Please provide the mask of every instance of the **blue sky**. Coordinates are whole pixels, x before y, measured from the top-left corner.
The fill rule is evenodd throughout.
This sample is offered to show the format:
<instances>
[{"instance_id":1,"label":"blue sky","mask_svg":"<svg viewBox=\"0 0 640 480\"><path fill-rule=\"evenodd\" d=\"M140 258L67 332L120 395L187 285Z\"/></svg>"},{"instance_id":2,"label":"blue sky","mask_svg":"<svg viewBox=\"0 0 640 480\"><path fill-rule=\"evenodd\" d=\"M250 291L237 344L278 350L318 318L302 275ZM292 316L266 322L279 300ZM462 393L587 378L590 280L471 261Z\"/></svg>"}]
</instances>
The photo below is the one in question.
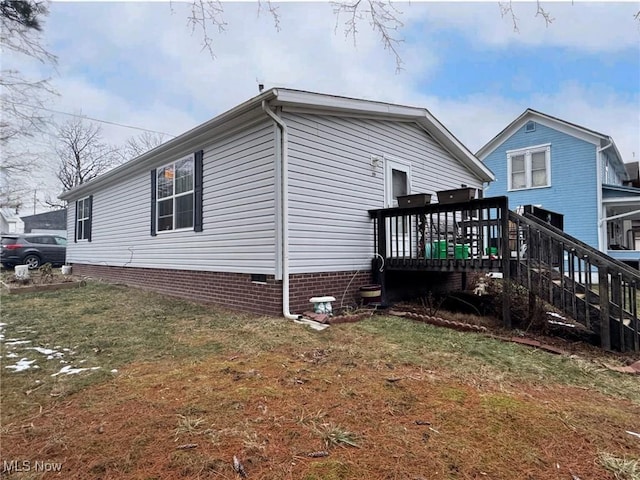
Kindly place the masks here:
<instances>
[{"instance_id":1,"label":"blue sky","mask_svg":"<svg viewBox=\"0 0 640 480\"><path fill-rule=\"evenodd\" d=\"M530 93L552 91L559 85L570 82L580 83L586 89L598 89L614 91L621 95L637 96L640 82L640 56L637 48L629 47L610 54L603 58L601 52L582 52L572 47L542 46L510 46L503 48L476 45L472 39L454 31L444 31L439 36L438 42L442 48L441 52L446 59L434 78L426 79L423 86L433 94L443 98L453 99L471 93L492 93L517 101L525 101Z\"/></svg>"},{"instance_id":2,"label":"blue sky","mask_svg":"<svg viewBox=\"0 0 640 480\"><path fill-rule=\"evenodd\" d=\"M640 22L632 18L640 3L542 3L555 19L549 27L536 13L535 4L514 2L520 32L514 32L511 18L501 18L498 2L396 3L403 25L397 35L405 40L397 46L405 67L397 74L394 57L384 50L379 38L366 21L360 23L356 43L345 37L329 3L278 3L282 29L277 32L267 12L257 16L257 3L225 3L226 32L214 36L215 59L201 49L201 32L192 33L187 25L188 5L183 3L91 2L53 2L42 38L59 60L56 70L11 55L4 62L29 74L49 76L60 95L49 102L50 108L177 135L258 94L257 80L269 87L279 86L426 107L474 152L529 107L613 136L626 161L640 158ZM105 139L120 144L139 131L103 125ZM53 189L51 163L32 179L36 184ZM39 143L46 149L47 137Z\"/></svg>"}]
</instances>

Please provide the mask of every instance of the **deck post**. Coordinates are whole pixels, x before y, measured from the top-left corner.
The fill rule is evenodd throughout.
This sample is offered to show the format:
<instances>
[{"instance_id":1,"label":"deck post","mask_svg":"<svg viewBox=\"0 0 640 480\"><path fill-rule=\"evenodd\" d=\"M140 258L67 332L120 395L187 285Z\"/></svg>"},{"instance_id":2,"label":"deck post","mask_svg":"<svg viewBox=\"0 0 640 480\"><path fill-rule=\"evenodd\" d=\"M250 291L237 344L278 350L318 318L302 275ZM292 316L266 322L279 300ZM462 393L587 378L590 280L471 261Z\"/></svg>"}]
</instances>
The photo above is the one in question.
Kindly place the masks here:
<instances>
[{"instance_id":1,"label":"deck post","mask_svg":"<svg viewBox=\"0 0 640 480\"><path fill-rule=\"evenodd\" d=\"M502 245L501 258L501 266L503 277L503 291L502 308L503 324L505 328L512 328L511 315L511 289L510 258L511 256L509 244L509 216L508 201L505 197L499 209L501 220L501 241Z\"/></svg>"},{"instance_id":2,"label":"deck post","mask_svg":"<svg viewBox=\"0 0 640 480\"><path fill-rule=\"evenodd\" d=\"M610 321L609 279L608 268L601 266L598 269L599 281L599 285L598 289L600 310L600 329L601 347L605 350L611 350Z\"/></svg>"}]
</instances>

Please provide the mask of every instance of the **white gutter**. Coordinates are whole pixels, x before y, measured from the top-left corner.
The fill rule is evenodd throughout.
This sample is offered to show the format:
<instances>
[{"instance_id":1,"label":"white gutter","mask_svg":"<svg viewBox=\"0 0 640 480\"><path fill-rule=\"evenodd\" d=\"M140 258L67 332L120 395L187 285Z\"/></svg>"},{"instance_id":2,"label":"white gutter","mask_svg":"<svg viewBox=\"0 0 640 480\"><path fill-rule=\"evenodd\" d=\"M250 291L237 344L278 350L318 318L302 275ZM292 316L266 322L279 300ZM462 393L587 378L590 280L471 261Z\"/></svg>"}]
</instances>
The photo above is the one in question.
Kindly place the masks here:
<instances>
[{"instance_id":1,"label":"white gutter","mask_svg":"<svg viewBox=\"0 0 640 480\"><path fill-rule=\"evenodd\" d=\"M266 100L262 100L262 109L276 124L281 131L281 141L282 145L280 150L281 170L280 186L281 192L281 222L282 254L282 296L283 314L285 318L292 320L299 320L301 316L290 313L290 300L289 295L290 291L289 272L289 253L288 230L289 219L288 210L288 132L287 125L267 105ZM275 91L276 96L278 91Z\"/></svg>"},{"instance_id":2,"label":"white gutter","mask_svg":"<svg viewBox=\"0 0 640 480\"><path fill-rule=\"evenodd\" d=\"M602 159L602 152L613 145L611 141L608 145L596 149L597 184L597 211L598 221L597 225L599 226L598 233L598 249L603 252L606 252L607 239L606 235L607 233L606 229L605 214L602 196L602 187L603 183L602 178L602 172L603 168Z\"/></svg>"}]
</instances>

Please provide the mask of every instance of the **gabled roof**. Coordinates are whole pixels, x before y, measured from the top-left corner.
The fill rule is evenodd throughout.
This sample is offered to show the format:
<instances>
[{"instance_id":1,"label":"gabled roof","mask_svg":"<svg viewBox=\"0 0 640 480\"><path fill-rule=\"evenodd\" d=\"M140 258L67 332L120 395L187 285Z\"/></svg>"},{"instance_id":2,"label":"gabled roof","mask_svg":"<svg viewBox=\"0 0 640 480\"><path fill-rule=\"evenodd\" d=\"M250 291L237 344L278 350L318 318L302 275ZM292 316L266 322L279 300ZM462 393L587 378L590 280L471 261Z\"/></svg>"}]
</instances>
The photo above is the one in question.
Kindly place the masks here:
<instances>
[{"instance_id":1,"label":"gabled roof","mask_svg":"<svg viewBox=\"0 0 640 480\"><path fill-rule=\"evenodd\" d=\"M21 221L20 217L19 216L13 209L9 208L1 208L0 211L0 215L7 221L17 221L15 222Z\"/></svg>"},{"instance_id":2,"label":"gabled roof","mask_svg":"<svg viewBox=\"0 0 640 480\"><path fill-rule=\"evenodd\" d=\"M263 101L272 106L278 106L286 109L300 109L322 113L350 115L379 119L414 122L429 134L453 156L484 182L493 181L495 177L491 171L425 108L413 107L353 98L289 89L273 88L266 91L132 160L88 182L60 195L60 199L67 200L86 194L95 188L115 181L143 168L149 168L162 156L172 156L189 149L196 149L212 136L222 134L240 128L247 122L266 115L261 108Z\"/></svg>"},{"instance_id":3,"label":"gabled roof","mask_svg":"<svg viewBox=\"0 0 640 480\"><path fill-rule=\"evenodd\" d=\"M627 174L622 158L613 140L610 136L538 111L528 108L519 116L476 152L476 157L483 161L488 156L506 140L529 121L532 120L536 122L593 144L598 148L602 148L609 146L614 151L617 162L614 166L619 173L625 178Z\"/></svg>"}]
</instances>

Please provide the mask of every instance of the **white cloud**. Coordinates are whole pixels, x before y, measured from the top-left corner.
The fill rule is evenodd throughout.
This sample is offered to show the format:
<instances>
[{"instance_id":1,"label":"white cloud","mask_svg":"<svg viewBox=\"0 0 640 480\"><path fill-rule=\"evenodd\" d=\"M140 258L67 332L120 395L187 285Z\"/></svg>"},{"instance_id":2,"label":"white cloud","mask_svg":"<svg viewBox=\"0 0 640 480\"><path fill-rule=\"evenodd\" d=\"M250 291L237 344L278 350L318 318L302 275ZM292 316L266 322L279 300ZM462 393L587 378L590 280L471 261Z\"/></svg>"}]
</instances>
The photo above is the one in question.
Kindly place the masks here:
<instances>
[{"instance_id":1,"label":"white cloud","mask_svg":"<svg viewBox=\"0 0 640 480\"><path fill-rule=\"evenodd\" d=\"M445 124L471 151L475 152L495 136L527 108L531 108L604 134L613 138L625 162L640 159L640 95L630 98L611 92L606 93L590 91L574 84L564 84L557 91L544 94L534 94L525 102L506 99L496 96L474 95L454 100L443 100L435 97L423 99L431 112Z\"/></svg>"},{"instance_id":2,"label":"white cloud","mask_svg":"<svg viewBox=\"0 0 640 480\"><path fill-rule=\"evenodd\" d=\"M186 21L188 6L180 3L52 3L52 16L46 27L47 40L59 57L58 74L53 82L62 96L51 103L52 108L170 133L181 133L258 94L257 81L269 87L280 86L426 107L474 152L529 106L613 136L627 161L640 155L638 142L640 95L624 95L603 87L586 87L579 83L557 85L550 91L535 93L531 85L522 91L519 99L503 97L498 89L490 93L468 92L442 99L429 92L429 81L446 71L447 59L440 50L439 33L448 29L470 38L478 51L539 45L571 48L576 51L599 52L604 59L609 53L639 48L640 25L631 18L638 4L548 3L547 8L556 19L548 29L528 3L513 2L519 18L520 33L514 33L509 20L500 18L498 3L434 3L400 4L405 25L401 33L408 40L398 46L406 69L396 75L394 57L384 50L379 37L366 21L360 23L356 46L337 26L329 3L278 4L282 30L277 32L267 11L258 18L256 4L225 3L226 32L213 35L216 59L201 50L201 34L197 31L192 35ZM104 125L105 136L115 144L138 132ZM472 70L457 74L472 75Z\"/></svg>"},{"instance_id":3,"label":"white cloud","mask_svg":"<svg viewBox=\"0 0 640 480\"><path fill-rule=\"evenodd\" d=\"M630 48L637 49L640 38L639 22L633 17L640 9L638 2L566 2L542 1L541 4L554 20L548 27L542 15L537 15L537 2L513 1L513 7L518 31L514 32L514 23L510 14L501 17L499 2L479 3L428 3L411 6L410 15L417 22L424 22L434 29L455 29L474 39L479 47L483 46L495 48L515 45L568 47L589 52L612 52Z\"/></svg>"}]
</instances>

